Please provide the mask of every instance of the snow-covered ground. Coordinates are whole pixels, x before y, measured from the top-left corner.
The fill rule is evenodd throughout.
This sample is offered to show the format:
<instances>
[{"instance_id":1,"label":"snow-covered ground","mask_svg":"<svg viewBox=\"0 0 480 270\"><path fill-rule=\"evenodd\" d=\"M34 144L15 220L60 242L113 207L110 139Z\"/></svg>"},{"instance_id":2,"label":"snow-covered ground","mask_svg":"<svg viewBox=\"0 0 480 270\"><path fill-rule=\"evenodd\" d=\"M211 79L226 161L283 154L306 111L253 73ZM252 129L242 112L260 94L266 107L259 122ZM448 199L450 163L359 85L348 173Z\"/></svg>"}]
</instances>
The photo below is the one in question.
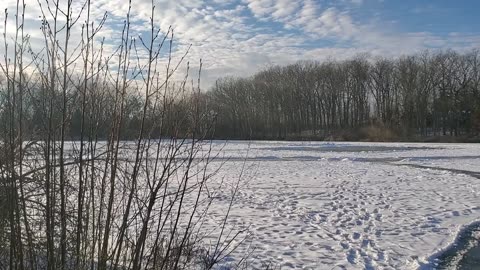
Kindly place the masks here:
<instances>
[{"instance_id":1,"label":"snow-covered ground","mask_svg":"<svg viewBox=\"0 0 480 270\"><path fill-rule=\"evenodd\" d=\"M250 268L260 268L263 262L270 261L272 266L283 269L407 269L428 268L433 256L452 243L461 227L480 219L480 145L470 144L359 143L285 142L229 142L225 147L222 142L216 142L217 148L224 147L217 162L225 162L217 178L235 182L245 161L246 170L229 219L229 229L238 230L248 228L251 234L240 250L232 255L232 261L249 243L250 259ZM226 210L228 198L212 212L222 216Z\"/></svg>"}]
</instances>

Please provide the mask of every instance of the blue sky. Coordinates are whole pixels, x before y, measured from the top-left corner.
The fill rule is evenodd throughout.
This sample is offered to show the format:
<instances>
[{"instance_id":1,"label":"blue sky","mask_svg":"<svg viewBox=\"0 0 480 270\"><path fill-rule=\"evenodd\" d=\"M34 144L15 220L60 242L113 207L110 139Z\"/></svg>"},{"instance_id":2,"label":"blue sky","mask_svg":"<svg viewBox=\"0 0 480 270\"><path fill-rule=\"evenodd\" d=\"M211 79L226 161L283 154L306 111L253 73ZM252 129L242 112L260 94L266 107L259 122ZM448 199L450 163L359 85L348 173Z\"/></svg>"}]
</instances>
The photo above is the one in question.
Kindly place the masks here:
<instances>
[{"instance_id":1,"label":"blue sky","mask_svg":"<svg viewBox=\"0 0 480 270\"><path fill-rule=\"evenodd\" d=\"M282 65L302 60L346 59L360 53L391 57L419 52L428 49L445 49L450 48L461 51L480 48L480 20L477 13L480 9L480 1L468 0L449 1L445 0L336 0L210 0L206 1L194 0L153 0L156 7L155 21L158 27L165 30L171 25L175 30L175 41L174 56L181 57L191 43L192 48L188 56L194 70L200 58L203 59L204 65L202 81L206 89L218 78L225 76L248 76L265 67L278 64ZM107 42L113 49L118 39L118 30L124 19L128 7L127 0L92 0L93 9L93 18L100 20L104 12L108 12L109 16L107 23L100 34L106 37ZM136 35L145 35L150 14L151 0L133 0L132 25ZM32 36L32 40L41 39L41 34L38 30L38 0L27 0L27 30ZM17 0L3 0L0 4L1 9L8 8L12 13ZM46 0L39 1L46 4Z\"/></svg>"},{"instance_id":2,"label":"blue sky","mask_svg":"<svg viewBox=\"0 0 480 270\"><path fill-rule=\"evenodd\" d=\"M417 0L391 1L365 1L365 5L359 5L357 18L361 20L361 18L368 18L368 15L372 10L379 15L379 20L384 21L391 21L400 31L428 31L433 33L442 34L453 32L469 32L473 33L477 31L476 27L480 22L478 15L478 10L480 10L480 1L451 1L441 0L433 1Z\"/></svg>"}]
</instances>

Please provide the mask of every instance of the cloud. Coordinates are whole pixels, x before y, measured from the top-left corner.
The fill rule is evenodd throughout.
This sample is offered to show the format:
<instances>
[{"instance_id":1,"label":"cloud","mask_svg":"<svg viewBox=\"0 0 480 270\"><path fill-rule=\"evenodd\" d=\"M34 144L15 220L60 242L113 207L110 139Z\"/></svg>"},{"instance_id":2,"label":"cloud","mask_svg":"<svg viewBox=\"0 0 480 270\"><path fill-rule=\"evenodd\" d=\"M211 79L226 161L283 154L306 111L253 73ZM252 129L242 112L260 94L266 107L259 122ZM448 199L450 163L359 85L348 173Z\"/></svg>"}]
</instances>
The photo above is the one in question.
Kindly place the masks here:
<instances>
[{"instance_id":1,"label":"cloud","mask_svg":"<svg viewBox=\"0 0 480 270\"><path fill-rule=\"evenodd\" d=\"M362 3L365 1L362 0L351 0L352 3L358 5L364 4Z\"/></svg>"},{"instance_id":2,"label":"cloud","mask_svg":"<svg viewBox=\"0 0 480 270\"><path fill-rule=\"evenodd\" d=\"M453 33L447 36L428 32L415 32L401 31L387 26L380 20L375 21L352 13L351 7L361 8L365 1L359 0L327 1L305 0L176 0L155 0L155 10L154 15L155 25L161 29L164 35L171 25L175 34L173 53L174 59L180 59L191 44L192 46L186 61L190 62L193 69L201 58L204 63L202 85L205 89L212 85L217 78L228 75L248 76L269 65L290 63L300 60L343 58L359 53L367 52L374 54L389 56L412 53L427 48L443 48L468 49L479 45L479 36L471 33ZM128 1L120 0L92 0L91 18L97 26L106 11L108 15L107 21L97 38L105 37L105 49L110 52L114 51L120 40L119 33L122 29L129 6ZM136 0L132 2L131 17L132 37L148 37L151 12L151 0ZM41 50L43 37L40 31L40 8L36 0L25 0L27 4L26 33L30 34L35 51ZM0 9L8 8L10 13L9 25L7 35L12 36L14 32L12 12L15 10L16 0L5 0L0 3ZM74 31L81 33L81 24L87 19L83 15ZM76 13L82 9L81 2L74 1ZM80 42L82 36L78 34L73 37L73 43ZM183 65L178 76L183 78L186 67ZM40 0L45 9L47 2ZM163 59L161 63L165 66L167 60ZM141 58L148 57L142 53ZM3 33L3 24L0 29ZM2 47L0 52L3 56Z\"/></svg>"}]
</instances>

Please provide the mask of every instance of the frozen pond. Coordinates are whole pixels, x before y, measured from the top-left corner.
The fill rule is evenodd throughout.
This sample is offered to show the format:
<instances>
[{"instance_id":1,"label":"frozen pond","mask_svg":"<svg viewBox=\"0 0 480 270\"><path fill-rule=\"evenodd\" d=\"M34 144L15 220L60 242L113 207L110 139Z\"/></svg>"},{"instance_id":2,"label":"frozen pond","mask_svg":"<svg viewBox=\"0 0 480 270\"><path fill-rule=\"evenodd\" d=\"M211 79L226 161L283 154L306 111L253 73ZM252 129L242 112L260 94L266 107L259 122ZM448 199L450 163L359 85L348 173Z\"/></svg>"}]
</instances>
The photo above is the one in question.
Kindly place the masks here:
<instances>
[{"instance_id":1,"label":"frozen pond","mask_svg":"<svg viewBox=\"0 0 480 270\"><path fill-rule=\"evenodd\" d=\"M236 180L243 165L247 169L230 216L229 229L238 230L249 228L250 235L237 252L226 259L235 263L240 253L250 252L249 268L261 268L265 262L282 269L429 269L434 267L434 259L454 241L459 231L466 226L480 219L480 145L470 144L359 143L283 142L229 142L225 147L222 142L217 142L218 148L223 147L217 161L225 162L218 178ZM224 205L216 206L215 211L220 217L226 209L227 199Z\"/></svg>"}]
</instances>

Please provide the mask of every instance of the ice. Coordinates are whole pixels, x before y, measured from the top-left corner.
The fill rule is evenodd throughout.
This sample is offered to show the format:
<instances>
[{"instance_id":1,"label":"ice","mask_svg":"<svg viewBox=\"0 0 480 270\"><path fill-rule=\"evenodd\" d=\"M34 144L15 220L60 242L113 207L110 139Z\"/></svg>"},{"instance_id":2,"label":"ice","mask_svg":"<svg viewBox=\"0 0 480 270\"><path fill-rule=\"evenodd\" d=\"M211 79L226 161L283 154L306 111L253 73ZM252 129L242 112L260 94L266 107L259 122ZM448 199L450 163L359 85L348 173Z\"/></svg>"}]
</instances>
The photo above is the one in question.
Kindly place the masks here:
<instances>
[{"instance_id":1,"label":"ice","mask_svg":"<svg viewBox=\"0 0 480 270\"><path fill-rule=\"evenodd\" d=\"M480 162L480 145L469 144L353 143L275 142L229 142L223 149L225 162L218 178L236 180L243 163L247 162L249 166L231 212L230 229L248 228L251 234L245 244L232 254L233 260L241 258L243 252L250 252L250 268L259 268L267 261L272 265L284 269L415 269L429 265L438 253L452 243L462 226L480 220L480 180L478 175ZM228 205L217 205L212 216L223 214Z\"/></svg>"}]
</instances>

